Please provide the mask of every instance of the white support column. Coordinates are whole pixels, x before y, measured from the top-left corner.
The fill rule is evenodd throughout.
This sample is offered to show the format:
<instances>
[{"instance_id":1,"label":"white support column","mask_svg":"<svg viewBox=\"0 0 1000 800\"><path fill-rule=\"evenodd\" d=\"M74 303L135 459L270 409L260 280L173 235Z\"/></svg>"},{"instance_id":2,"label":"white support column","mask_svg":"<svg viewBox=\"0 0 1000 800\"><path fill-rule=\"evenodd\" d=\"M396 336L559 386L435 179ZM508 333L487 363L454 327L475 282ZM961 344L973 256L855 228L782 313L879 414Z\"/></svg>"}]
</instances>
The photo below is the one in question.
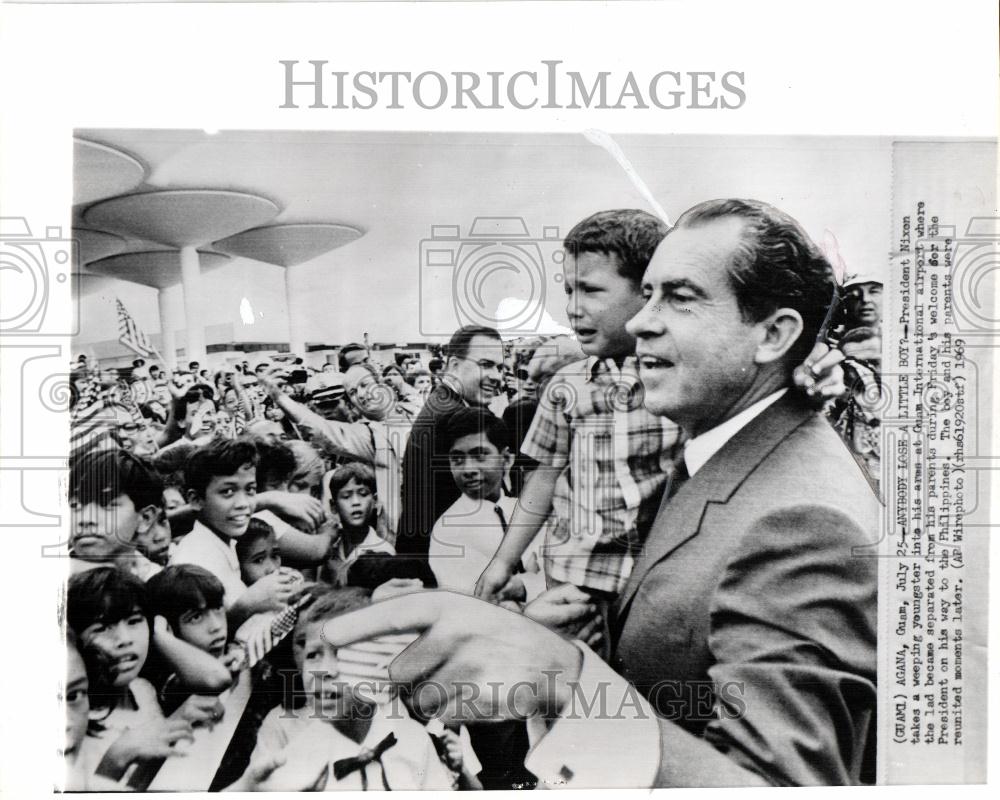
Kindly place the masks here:
<instances>
[{"instance_id":1,"label":"white support column","mask_svg":"<svg viewBox=\"0 0 1000 800\"><path fill-rule=\"evenodd\" d=\"M180 254L186 323L187 346L185 361L199 361L204 367L206 360L205 329L203 311L203 297L199 257L195 246L186 246L181 249Z\"/></svg>"},{"instance_id":2,"label":"white support column","mask_svg":"<svg viewBox=\"0 0 1000 800\"><path fill-rule=\"evenodd\" d=\"M304 315L300 307L301 297L297 289L297 276L293 267L285 267L285 276L286 306L287 311L289 332L289 346L291 352L305 357L305 346L303 329Z\"/></svg>"},{"instance_id":3,"label":"white support column","mask_svg":"<svg viewBox=\"0 0 1000 800\"><path fill-rule=\"evenodd\" d=\"M176 320L171 316L167 295L167 291L164 287L158 290L158 303L161 334L161 353L167 362L164 367L171 371L176 368L177 360L177 352L175 332L176 328Z\"/></svg>"}]
</instances>

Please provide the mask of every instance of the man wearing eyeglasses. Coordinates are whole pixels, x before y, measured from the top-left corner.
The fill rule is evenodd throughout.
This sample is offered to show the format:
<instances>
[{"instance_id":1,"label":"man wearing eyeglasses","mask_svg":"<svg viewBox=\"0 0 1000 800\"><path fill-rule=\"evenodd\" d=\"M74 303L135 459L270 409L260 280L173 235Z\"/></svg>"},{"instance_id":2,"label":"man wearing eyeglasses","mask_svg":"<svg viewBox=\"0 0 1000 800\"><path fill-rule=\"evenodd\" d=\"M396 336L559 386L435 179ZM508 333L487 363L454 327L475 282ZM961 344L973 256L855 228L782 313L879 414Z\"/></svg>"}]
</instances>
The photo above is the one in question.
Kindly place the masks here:
<instances>
[{"instance_id":1,"label":"man wearing eyeglasses","mask_svg":"<svg viewBox=\"0 0 1000 800\"><path fill-rule=\"evenodd\" d=\"M488 406L501 389L503 350L499 333L490 327L465 326L454 333L444 350L445 364L439 385L432 391L413 425L403 458L402 510L397 533L396 547L397 555L411 557L426 566L431 531L440 514L454 503L460 494L451 475L447 452L440 453L437 442L442 419L457 407L481 407L488 414ZM427 579L433 586L433 577L428 567Z\"/></svg>"}]
</instances>

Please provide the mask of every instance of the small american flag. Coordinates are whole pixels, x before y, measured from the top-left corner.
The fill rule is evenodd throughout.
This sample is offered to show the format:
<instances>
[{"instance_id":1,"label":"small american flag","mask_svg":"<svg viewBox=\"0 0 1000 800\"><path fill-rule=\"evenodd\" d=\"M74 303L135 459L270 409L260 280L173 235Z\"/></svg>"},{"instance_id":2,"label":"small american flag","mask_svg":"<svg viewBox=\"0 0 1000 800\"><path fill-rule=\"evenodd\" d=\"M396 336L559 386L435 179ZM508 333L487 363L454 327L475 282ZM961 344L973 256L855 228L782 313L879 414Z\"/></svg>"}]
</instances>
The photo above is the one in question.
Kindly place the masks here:
<instances>
[{"instance_id":1,"label":"small american flag","mask_svg":"<svg viewBox=\"0 0 1000 800\"><path fill-rule=\"evenodd\" d=\"M114 419L114 413L108 408L107 391L103 389L99 377L99 373L95 372L89 379L81 393L80 399L71 412L70 458L74 459L102 443L110 432Z\"/></svg>"},{"instance_id":2,"label":"small american flag","mask_svg":"<svg viewBox=\"0 0 1000 800\"><path fill-rule=\"evenodd\" d=\"M304 604L305 600L300 600L262 624L250 626L250 630L244 632L245 639L242 643L247 651L247 667L253 667L293 630L297 621L299 608Z\"/></svg>"},{"instance_id":3,"label":"small american flag","mask_svg":"<svg viewBox=\"0 0 1000 800\"><path fill-rule=\"evenodd\" d=\"M156 351L145 334L138 326L121 301L116 297L119 333L119 341L124 345L140 355L148 357L154 355Z\"/></svg>"},{"instance_id":4,"label":"small american flag","mask_svg":"<svg viewBox=\"0 0 1000 800\"><path fill-rule=\"evenodd\" d=\"M115 405L126 408L136 424L144 424L140 411L133 400L127 383L120 381L118 385L110 388L103 388L99 372L95 371L88 380L81 393L80 399L71 413L70 458L75 459L92 449L105 445L119 423L118 417L115 411Z\"/></svg>"}]
</instances>

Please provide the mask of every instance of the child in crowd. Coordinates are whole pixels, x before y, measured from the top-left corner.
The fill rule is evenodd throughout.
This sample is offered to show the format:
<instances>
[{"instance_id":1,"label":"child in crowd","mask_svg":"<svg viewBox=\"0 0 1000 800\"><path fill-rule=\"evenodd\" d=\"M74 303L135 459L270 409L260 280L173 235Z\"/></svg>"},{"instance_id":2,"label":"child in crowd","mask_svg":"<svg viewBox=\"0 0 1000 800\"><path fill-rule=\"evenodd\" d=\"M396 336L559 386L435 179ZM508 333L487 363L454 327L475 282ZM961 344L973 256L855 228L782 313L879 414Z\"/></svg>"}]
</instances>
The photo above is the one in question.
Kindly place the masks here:
<instances>
[{"instance_id":1,"label":"child in crowd","mask_svg":"<svg viewBox=\"0 0 1000 800\"><path fill-rule=\"evenodd\" d=\"M296 588L290 577L277 572L258 581L249 589L242 579L235 543L247 530L255 504L257 451L253 443L245 439L216 439L196 451L188 461L185 470L189 503L198 516L193 528L179 544L171 560L170 564L193 564L203 567L218 578L224 587L224 600L231 627L235 628L253 614L284 609Z\"/></svg>"},{"instance_id":2,"label":"child in crowd","mask_svg":"<svg viewBox=\"0 0 1000 800\"><path fill-rule=\"evenodd\" d=\"M337 651L324 635L324 627L341 614L369 603L368 593L357 588L317 590L315 600L300 615L292 638L293 650L303 689L304 703L292 708L276 708L266 717L258 733L257 744L245 773L228 789L235 791L278 790L383 790L454 789L458 773L461 788L479 788L471 769L476 768L473 756L463 760L461 751L449 750L450 763L447 767L438 757L433 739L424 727L409 716L400 702L378 702L363 691L365 682L343 672Z\"/></svg>"},{"instance_id":3,"label":"child in crowd","mask_svg":"<svg viewBox=\"0 0 1000 800\"><path fill-rule=\"evenodd\" d=\"M634 354L636 341L625 331L625 323L644 306L640 282L654 251L668 230L664 222L643 211L618 210L597 213L576 225L566 237L564 271L568 318L587 359L566 366L555 375L538 409L521 451L539 464L525 484L508 535L477 585L477 595L497 599L546 519L544 570L549 586L569 582L590 593L603 609L623 588L657 507L675 455L681 451L680 430L675 424L644 409Z\"/></svg>"},{"instance_id":4,"label":"child in crowd","mask_svg":"<svg viewBox=\"0 0 1000 800\"><path fill-rule=\"evenodd\" d=\"M222 583L206 569L192 564L170 565L147 583L151 613L165 618L171 630L178 638L218 659L231 671L238 669L239 651L228 645L228 625L223 601L224 591Z\"/></svg>"},{"instance_id":5,"label":"child in crowd","mask_svg":"<svg viewBox=\"0 0 1000 800\"><path fill-rule=\"evenodd\" d=\"M143 525L137 532L135 540L136 548L144 557L157 566L162 567L166 566L172 549L171 527L165 509L161 508L154 523L147 528Z\"/></svg>"},{"instance_id":6,"label":"child in crowd","mask_svg":"<svg viewBox=\"0 0 1000 800\"><path fill-rule=\"evenodd\" d=\"M84 791L91 788L88 780L93 771L93 766L87 762L86 745L86 736L89 724L89 684L83 659L78 649L76 636L71 629L66 631L67 673L61 699L65 706L66 720L64 745L61 751L65 767L65 779L64 788L68 791Z\"/></svg>"},{"instance_id":7,"label":"child in crowd","mask_svg":"<svg viewBox=\"0 0 1000 800\"><path fill-rule=\"evenodd\" d=\"M315 492L320 492L324 465L314 449L303 442L298 442L305 450L292 448L292 442L254 438L254 443L258 453L257 480L258 491L253 519L270 525L288 560L303 568L321 564L330 552L335 536L334 526L313 494L313 483L316 482ZM301 470L298 455L303 456ZM290 511L298 512L293 517Z\"/></svg>"},{"instance_id":8,"label":"child in crowd","mask_svg":"<svg viewBox=\"0 0 1000 800\"><path fill-rule=\"evenodd\" d=\"M143 542L154 537L154 529L162 515L162 484L154 471L143 460L121 449L89 451L73 460L70 471L69 494L71 517L70 535L71 575L102 565L115 564L144 581L161 569L137 549L137 539Z\"/></svg>"},{"instance_id":9,"label":"child in crowd","mask_svg":"<svg viewBox=\"0 0 1000 800\"><path fill-rule=\"evenodd\" d=\"M164 618L173 634L182 641L215 658L235 679L245 663L245 652L241 646L229 643L226 614L223 604L224 590L220 581L205 569L194 565L175 565L167 568L150 580L147 586L150 607L153 614ZM185 683L181 675L172 672L162 683L159 696L162 709L168 714L193 695L193 689ZM221 718L225 709L221 697L197 697L194 702L216 718Z\"/></svg>"},{"instance_id":10,"label":"child in crowd","mask_svg":"<svg viewBox=\"0 0 1000 800\"><path fill-rule=\"evenodd\" d=\"M322 483L326 468L323 459L312 445L302 440L292 440L287 443L294 457L295 463L294 470L288 481L288 491L295 493L304 493L318 499L322 496Z\"/></svg>"},{"instance_id":11,"label":"child in crowd","mask_svg":"<svg viewBox=\"0 0 1000 800\"><path fill-rule=\"evenodd\" d=\"M236 552L239 560L242 580L247 586L251 586L259 580L281 569L281 557L275 528L259 519L252 519L246 533L236 544Z\"/></svg>"},{"instance_id":12,"label":"child in crowd","mask_svg":"<svg viewBox=\"0 0 1000 800\"><path fill-rule=\"evenodd\" d=\"M358 462L351 462L337 468L332 472L329 483L332 510L339 520L341 536L327 565L330 573L327 577L328 582L342 586L346 584L348 571L357 559L364 554L382 553L395 556L393 545L378 535L374 527L376 512L376 480L374 472L369 466Z\"/></svg>"},{"instance_id":13,"label":"child in crowd","mask_svg":"<svg viewBox=\"0 0 1000 800\"><path fill-rule=\"evenodd\" d=\"M462 495L443 513L434 526L429 547L429 563L439 587L473 595L476 582L500 546L516 503L504 490L504 481L514 459L509 444L509 433L505 424L493 415L476 409L462 407L448 414L441 422L441 448L448 453L451 473ZM531 553L531 573L523 571L512 580L518 582L520 598L532 599L545 589L536 554Z\"/></svg>"},{"instance_id":14,"label":"child in crowd","mask_svg":"<svg viewBox=\"0 0 1000 800\"><path fill-rule=\"evenodd\" d=\"M164 618L155 618L151 633L148 597L145 585L139 579L115 567L105 566L72 576L69 582L67 600L67 624L79 643L88 673L91 728L95 734L91 756L97 775L113 781L127 780L134 764L162 759L175 754L174 745L183 739L191 739L191 725L211 719L211 714L197 703L186 703L169 718L164 717L153 681L168 669L178 674L191 689L214 695L230 686L230 674L216 659L172 635Z\"/></svg>"}]
</instances>

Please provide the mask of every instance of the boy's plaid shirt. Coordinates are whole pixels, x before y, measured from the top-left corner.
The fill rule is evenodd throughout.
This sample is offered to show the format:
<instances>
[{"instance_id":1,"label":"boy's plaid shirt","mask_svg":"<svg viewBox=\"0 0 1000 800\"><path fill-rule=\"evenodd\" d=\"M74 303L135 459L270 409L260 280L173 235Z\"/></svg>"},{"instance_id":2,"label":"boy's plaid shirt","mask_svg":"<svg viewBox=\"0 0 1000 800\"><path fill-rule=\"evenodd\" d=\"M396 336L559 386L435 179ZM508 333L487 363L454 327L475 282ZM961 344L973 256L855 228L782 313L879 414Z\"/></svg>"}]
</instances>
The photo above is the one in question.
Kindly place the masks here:
<instances>
[{"instance_id":1,"label":"boy's plaid shirt","mask_svg":"<svg viewBox=\"0 0 1000 800\"><path fill-rule=\"evenodd\" d=\"M551 580L616 594L624 587L658 505L674 458L681 446L679 426L645 410L634 357L625 360L620 371L613 361L591 357L561 368L546 387L530 429L521 448L523 453L541 464L562 469L555 488L552 514L548 522L544 552L545 574Z\"/></svg>"}]
</instances>

